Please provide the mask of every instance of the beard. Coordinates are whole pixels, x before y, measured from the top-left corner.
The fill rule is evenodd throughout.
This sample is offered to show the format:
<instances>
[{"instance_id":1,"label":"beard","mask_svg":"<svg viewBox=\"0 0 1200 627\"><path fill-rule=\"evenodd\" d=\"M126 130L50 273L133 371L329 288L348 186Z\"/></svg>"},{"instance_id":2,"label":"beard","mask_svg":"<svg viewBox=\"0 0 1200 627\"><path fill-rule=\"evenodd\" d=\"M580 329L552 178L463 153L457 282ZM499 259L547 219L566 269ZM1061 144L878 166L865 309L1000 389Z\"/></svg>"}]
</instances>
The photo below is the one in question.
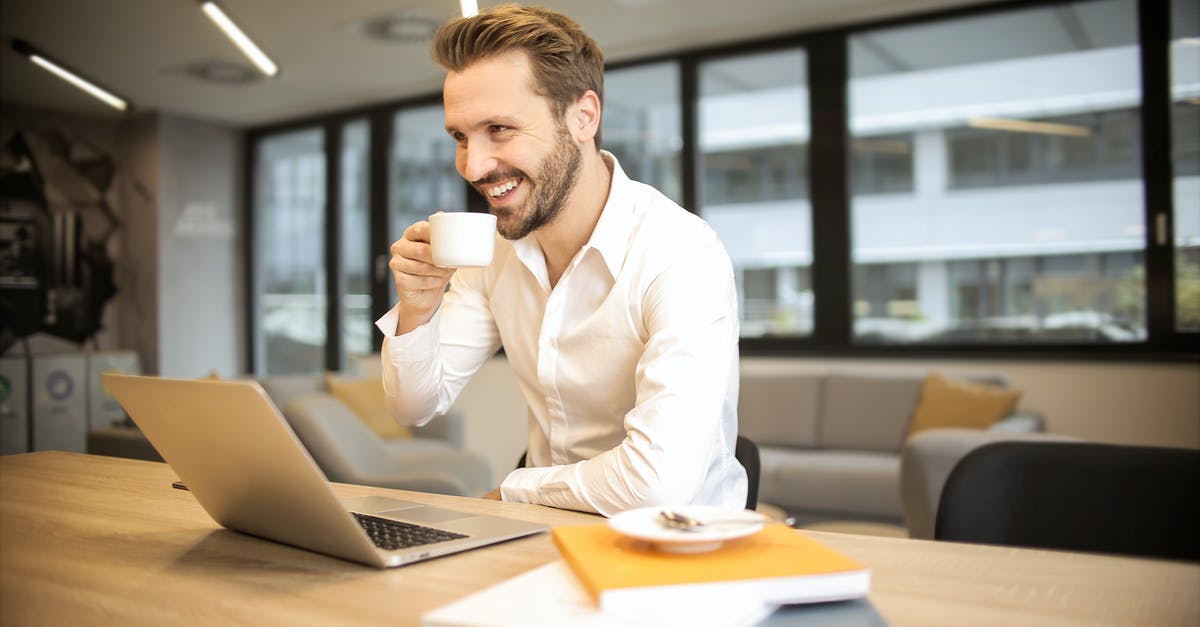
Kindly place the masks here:
<instances>
[{"instance_id":1,"label":"beard","mask_svg":"<svg viewBox=\"0 0 1200 627\"><path fill-rule=\"evenodd\" d=\"M524 184L533 183L533 188L525 205L497 215L497 230L501 236L511 241L519 240L554 221L564 209L566 202L576 183L581 166L582 150L572 139L565 126L560 124L553 151L542 160L538 167L536 181L521 170L515 169L494 172L474 182L473 187L487 198L484 188L490 183L520 176Z\"/></svg>"}]
</instances>

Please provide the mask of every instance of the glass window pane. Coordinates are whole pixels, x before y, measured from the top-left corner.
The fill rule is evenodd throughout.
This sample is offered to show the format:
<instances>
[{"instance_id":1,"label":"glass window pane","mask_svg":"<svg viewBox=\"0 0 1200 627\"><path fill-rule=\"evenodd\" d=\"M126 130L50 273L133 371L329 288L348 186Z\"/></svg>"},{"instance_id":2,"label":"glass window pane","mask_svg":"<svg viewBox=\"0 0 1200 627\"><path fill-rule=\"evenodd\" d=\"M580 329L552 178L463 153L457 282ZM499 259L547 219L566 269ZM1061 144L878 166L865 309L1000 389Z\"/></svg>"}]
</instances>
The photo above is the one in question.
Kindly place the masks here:
<instances>
[{"instance_id":1,"label":"glass window pane","mask_svg":"<svg viewBox=\"0 0 1200 627\"><path fill-rule=\"evenodd\" d=\"M325 161L322 130L312 129L273 136L258 143L256 159L255 204L256 214L255 245L258 298L256 315L259 325L256 339L256 372L265 374L312 373L324 371L324 348L326 341L326 293L324 247Z\"/></svg>"},{"instance_id":2,"label":"glass window pane","mask_svg":"<svg viewBox=\"0 0 1200 627\"><path fill-rule=\"evenodd\" d=\"M601 147L615 155L630 178L654 186L677 203L683 204L680 157L682 142L678 66L674 61L611 71L605 74L605 94Z\"/></svg>"},{"instance_id":3,"label":"glass window pane","mask_svg":"<svg viewBox=\"0 0 1200 627\"><path fill-rule=\"evenodd\" d=\"M1144 209L1140 171L1140 81L1135 0L1100 0L1075 2L868 31L849 39L853 293L856 343L1136 342L1145 338ZM888 162L889 183L878 183L879 154L863 154L881 141L898 143Z\"/></svg>"},{"instance_id":4,"label":"glass window pane","mask_svg":"<svg viewBox=\"0 0 1200 627\"><path fill-rule=\"evenodd\" d=\"M390 170L389 241L399 239L408 226L438 211L465 211L467 206L467 186L455 169L455 144L445 131L444 109L440 104L399 110L395 115ZM389 290L391 306L396 302L395 289Z\"/></svg>"},{"instance_id":5,"label":"glass window pane","mask_svg":"<svg viewBox=\"0 0 1200 627\"><path fill-rule=\"evenodd\" d=\"M1172 109L1172 150L1174 177L1174 232L1176 284L1176 330L1194 332L1200 331L1200 9L1197 0L1172 0L1170 58Z\"/></svg>"},{"instance_id":6,"label":"glass window pane","mask_svg":"<svg viewBox=\"0 0 1200 627\"><path fill-rule=\"evenodd\" d=\"M367 120L359 120L343 126L340 158L341 196L338 214L341 220L341 237L340 250L343 292L339 301L339 326L342 338L343 358L342 368L362 357L372 353L371 334L373 327L370 312L370 282L369 267L372 256L369 249L369 126Z\"/></svg>"},{"instance_id":7,"label":"glass window pane","mask_svg":"<svg viewBox=\"0 0 1200 627\"><path fill-rule=\"evenodd\" d=\"M702 165L701 186L703 205L699 211L720 235L737 270L742 334L746 338L770 335L806 335L811 333L813 300L810 275L812 252L808 168L809 119L805 53L801 48L706 61L700 65L699 144ZM878 177L883 181L894 179L897 164L881 158Z\"/></svg>"}]
</instances>

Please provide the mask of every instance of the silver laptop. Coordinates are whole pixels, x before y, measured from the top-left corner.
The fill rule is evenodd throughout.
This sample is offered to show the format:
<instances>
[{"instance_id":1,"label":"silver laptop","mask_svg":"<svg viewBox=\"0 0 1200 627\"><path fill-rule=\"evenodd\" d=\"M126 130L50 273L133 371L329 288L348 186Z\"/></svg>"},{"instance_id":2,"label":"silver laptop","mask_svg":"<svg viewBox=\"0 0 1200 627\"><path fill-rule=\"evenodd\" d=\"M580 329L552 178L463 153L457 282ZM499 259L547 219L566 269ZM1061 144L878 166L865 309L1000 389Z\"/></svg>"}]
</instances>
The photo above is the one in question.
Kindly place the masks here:
<instances>
[{"instance_id":1,"label":"silver laptop","mask_svg":"<svg viewBox=\"0 0 1200 627\"><path fill-rule=\"evenodd\" d=\"M175 379L102 373L101 380L216 523L224 527L274 541L381 568L399 566L544 531L547 526L508 518L468 513L375 495L341 502L317 465L263 389L255 381L231 381Z\"/></svg>"}]
</instances>

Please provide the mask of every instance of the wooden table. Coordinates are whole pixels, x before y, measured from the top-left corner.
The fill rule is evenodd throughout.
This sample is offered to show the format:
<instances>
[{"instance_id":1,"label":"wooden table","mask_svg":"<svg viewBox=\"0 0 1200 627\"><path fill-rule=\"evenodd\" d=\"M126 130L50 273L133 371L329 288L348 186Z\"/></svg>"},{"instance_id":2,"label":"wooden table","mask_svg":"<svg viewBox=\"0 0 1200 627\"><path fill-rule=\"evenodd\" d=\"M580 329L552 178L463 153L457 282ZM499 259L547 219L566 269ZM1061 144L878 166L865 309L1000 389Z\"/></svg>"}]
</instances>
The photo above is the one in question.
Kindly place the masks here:
<instances>
[{"instance_id":1,"label":"wooden table","mask_svg":"<svg viewBox=\"0 0 1200 627\"><path fill-rule=\"evenodd\" d=\"M0 625L172 625L176 624L321 625L362 624L416 625L420 614L558 557L548 534L543 534L396 569L377 570L242 535L218 527L187 492L169 487L175 476L166 464L59 452L41 452L0 458ZM1162 561L806 531L810 535L872 567L871 604L890 625L1200 625L1200 565ZM595 523L594 516L536 506L336 484L342 497L375 493L553 524Z\"/></svg>"}]
</instances>

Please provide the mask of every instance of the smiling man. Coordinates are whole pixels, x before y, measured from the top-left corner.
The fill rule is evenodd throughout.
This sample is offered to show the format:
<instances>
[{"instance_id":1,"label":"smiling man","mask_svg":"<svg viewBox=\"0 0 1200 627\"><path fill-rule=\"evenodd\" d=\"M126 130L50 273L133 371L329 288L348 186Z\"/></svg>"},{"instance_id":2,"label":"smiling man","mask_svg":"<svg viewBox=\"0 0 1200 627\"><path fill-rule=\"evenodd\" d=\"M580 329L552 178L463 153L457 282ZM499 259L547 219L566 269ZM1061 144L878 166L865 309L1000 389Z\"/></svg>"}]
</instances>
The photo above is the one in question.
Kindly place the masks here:
<instances>
[{"instance_id":1,"label":"smiling man","mask_svg":"<svg viewBox=\"0 0 1200 627\"><path fill-rule=\"evenodd\" d=\"M723 246L708 225L649 186L628 179L613 156L599 147L603 100L603 53L573 20L547 9L501 4L470 18L450 20L436 32L432 55L447 71L443 91L447 132L457 146L456 169L487 200L501 237L490 267L446 269L432 265L428 222L414 223L391 248L391 267L399 303L376 323L385 336L382 355L384 385L392 415L404 424L421 424L446 411L481 365L502 346L529 408L527 463L509 474L490 497L612 515L637 506L700 504L743 507L747 491L746 473L734 457L738 384L738 320L733 269Z\"/></svg>"}]
</instances>

